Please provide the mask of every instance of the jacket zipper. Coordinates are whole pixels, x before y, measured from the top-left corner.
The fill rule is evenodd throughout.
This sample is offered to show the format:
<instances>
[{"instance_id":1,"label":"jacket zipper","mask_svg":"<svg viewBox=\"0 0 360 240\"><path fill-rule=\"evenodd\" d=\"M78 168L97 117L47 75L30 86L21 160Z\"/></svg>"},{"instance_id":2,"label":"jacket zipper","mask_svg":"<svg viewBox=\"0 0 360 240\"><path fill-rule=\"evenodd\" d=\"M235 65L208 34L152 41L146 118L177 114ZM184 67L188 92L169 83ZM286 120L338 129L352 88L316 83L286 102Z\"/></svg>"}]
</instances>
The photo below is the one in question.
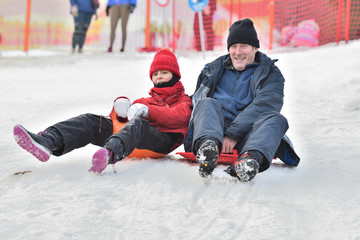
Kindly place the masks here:
<instances>
[{"instance_id":1,"label":"jacket zipper","mask_svg":"<svg viewBox=\"0 0 360 240\"><path fill-rule=\"evenodd\" d=\"M235 87L234 92L233 98L234 97L235 99L238 84L240 77L241 73L239 71L239 74L237 78ZM230 110L230 107L232 98L230 96L229 101L229 102L227 110Z\"/></svg>"},{"instance_id":2,"label":"jacket zipper","mask_svg":"<svg viewBox=\"0 0 360 240\"><path fill-rule=\"evenodd\" d=\"M173 95L165 99L164 99L159 95L157 93L153 92L153 94L157 96L161 99L160 103L164 103L168 106L169 106L166 101L172 98L178 96L175 94Z\"/></svg>"}]
</instances>

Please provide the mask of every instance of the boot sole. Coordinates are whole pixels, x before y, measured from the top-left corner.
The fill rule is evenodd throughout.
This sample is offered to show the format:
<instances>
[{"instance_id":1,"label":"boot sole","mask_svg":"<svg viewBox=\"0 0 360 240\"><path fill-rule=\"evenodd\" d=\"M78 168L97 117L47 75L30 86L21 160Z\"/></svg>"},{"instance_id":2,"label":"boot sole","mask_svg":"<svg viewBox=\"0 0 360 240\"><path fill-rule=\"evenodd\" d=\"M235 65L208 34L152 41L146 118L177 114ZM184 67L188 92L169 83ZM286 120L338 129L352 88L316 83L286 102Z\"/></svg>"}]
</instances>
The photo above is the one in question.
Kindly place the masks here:
<instances>
[{"instance_id":1,"label":"boot sole","mask_svg":"<svg viewBox=\"0 0 360 240\"><path fill-rule=\"evenodd\" d=\"M41 162L45 162L49 160L51 154L50 151L43 146L39 144L33 139L31 137L22 126L18 125L16 125L13 130L14 137L17 144L28 152L30 153Z\"/></svg>"},{"instance_id":2,"label":"boot sole","mask_svg":"<svg viewBox=\"0 0 360 240\"><path fill-rule=\"evenodd\" d=\"M199 174L200 176L205 178L206 177L207 177L212 174L212 173L216 167L216 163L215 162L213 163L208 163L200 164L199 169Z\"/></svg>"},{"instance_id":3,"label":"boot sole","mask_svg":"<svg viewBox=\"0 0 360 240\"><path fill-rule=\"evenodd\" d=\"M103 148L104 149L100 149L93 155L92 160L92 167L88 170L99 174L107 167L107 150Z\"/></svg>"},{"instance_id":4,"label":"boot sole","mask_svg":"<svg viewBox=\"0 0 360 240\"><path fill-rule=\"evenodd\" d=\"M247 182L251 180L257 175L259 167L255 165L255 160L253 160L254 162L253 161L249 167L248 163L242 160L234 166L234 169L236 173L238 179L243 182Z\"/></svg>"},{"instance_id":5,"label":"boot sole","mask_svg":"<svg viewBox=\"0 0 360 240\"><path fill-rule=\"evenodd\" d=\"M195 157L198 159L195 161L199 163L199 173L201 177L208 177L213 171L216 167L217 164L216 164L218 157L217 151L216 153L215 150L213 154L205 154L204 152L200 153L198 152L197 156ZM211 151L210 147L209 149L205 149L205 151Z\"/></svg>"}]
</instances>

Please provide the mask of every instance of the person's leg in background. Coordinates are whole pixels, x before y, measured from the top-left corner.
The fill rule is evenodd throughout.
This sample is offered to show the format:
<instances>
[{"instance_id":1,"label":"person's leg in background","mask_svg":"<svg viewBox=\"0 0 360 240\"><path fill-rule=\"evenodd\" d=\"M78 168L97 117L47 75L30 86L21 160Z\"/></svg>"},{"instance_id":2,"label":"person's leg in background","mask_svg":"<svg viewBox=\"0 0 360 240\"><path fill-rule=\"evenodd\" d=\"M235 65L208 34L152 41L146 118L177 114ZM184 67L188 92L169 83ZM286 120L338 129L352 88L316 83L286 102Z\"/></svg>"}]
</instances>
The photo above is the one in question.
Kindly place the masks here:
<instances>
[{"instance_id":1,"label":"person's leg in background","mask_svg":"<svg viewBox=\"0 0 360 240\"><path fill-rule=\"evenodd\" d=\"M126 5L121 5L120 8L121 25L122 31L122 41L121 50L119 51L123 52L124 50L127 37L127 25L130 13L129 6L130 5L124 4Z\"/></svg>"},{"instance_id":2,"label":"person's leg in background","mask_svg":"<svg viewBox=\"0 0 360 240\"><path fill-rule=\"evenodd\" d=\"M108 49L108 52L112 52L113 42L114 44L116 30L118 22L119 19L121 15L120 14L120 6L118 5L113 5L115 6L111 6L111 11L110 16L111 26L110 41L110 45Z\"/></svg>"},{"instance_id":3,"label":"person's leg in background","mask_svg":"<svg viewBox=\"0 0 360 240\"><path fill-rule=\"evenodd\" d=\"M75 53L76 47L78 45L80 36L80 18L78 14L76 17L74 15L74 30L72 38L72 53Z\"/></svg>"},{"instance_id":4,"label":"person's leg in background","mask_svg":"<svg viewBox=\"0 0 360 240\"><path fill-rule=\"evenodd\" d=\"M78 45L79 43L79 48L78 52L81 53L83 52L83 46L85 42L86 38L86 35L91 22L92 16L94 14L90 13L82 13L82 19L80 23L79 31L79 40Z\"/></svg>"}]
</instances>

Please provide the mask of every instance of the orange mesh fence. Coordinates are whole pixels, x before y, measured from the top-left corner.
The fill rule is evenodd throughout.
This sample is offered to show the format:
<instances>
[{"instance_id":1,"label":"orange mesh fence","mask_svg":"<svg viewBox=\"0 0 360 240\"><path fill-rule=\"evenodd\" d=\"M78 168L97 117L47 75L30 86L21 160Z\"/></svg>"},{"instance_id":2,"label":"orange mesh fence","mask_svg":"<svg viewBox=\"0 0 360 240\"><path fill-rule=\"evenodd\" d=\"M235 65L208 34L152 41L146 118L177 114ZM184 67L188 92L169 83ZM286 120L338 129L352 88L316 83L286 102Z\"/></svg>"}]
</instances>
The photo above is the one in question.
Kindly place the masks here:
<instances>
[{"instance_id":1,"label":"orange mesh fence","mask_svg":"<svg viewBox=\"0 0 360 240\"><path fill-rule=\"evenodd\" d=\"M360 0L321 0L317 1L303 0L209 0L210 13L202 12L204 28L205 50L226 49L226 40L230 24L236 20L248 17L254 21L260 41L261 48L276 48L282 46L298 46L302 44L309 46L315 46L338 41L355 39L360 37ZM171 47L178 50L199 50L200 46L197 14L188 7L188 0L170 0L166 7L159 6L155 0L149 0L150 4L149 35L151 48ZM70 49L72 35L74 28L73 18L70 14L70 0L31 0L31 7L29 48L53 48ZM26 0L0 0L0 50L17 49L23 49L26 13ZM98 20L93 19L87 34L84 48L105 51L109 45L110 31L110 19L106 16L105 11L107 0L100 0L99 16ZM127 28L128 30L126 48L133 51L145 47L147 0L138 0L136 9L130 16ZM118 26L114 46L114 51L120 47L121 32L119 23Z\"/></svg>"},{"instance_id":2,"label":"orange mesh fence","mask_svg":"<svg viewBox=\"0 0 360 240\"><path fill-rule=\"evenodd\" d=\"M341 40L345 40L346 9L350 10L349 21L349 39L354 39L359 38L360 22L360 1L332 0L321 0L317 1L307 0L287 0L285 1L275 1L275 20L274 24L276 29L280 31L289 26L297 26L302 22L308 20L312 20L319 26L318 40L320 45Z\"/></svg>"},{"instance_id":3,"label":"orange mesh fence","mask_svg":"<svg viewBox=\"0 0 360 240\"><path fill-rule=\"evenodd\" d=\"M29 48L61 48L70 49L72 36L74 29L74 23L72 15L70 13L70 0L31 0L31 13L29 43ZM24 44L24 35L26 12L26 1L20 0L0 0L0 50L17 49L22 49ZM106 51L109 45L110 31L110 21L105 12L107 0L100 0L100 7L98 10L98 18L96 21L94 16L92 20L86 37L85 48L97 49ZM146 5L138 4L134 13L129 17L128 28L127 46L133 48L144 44L144 29ZM121 31L119 22L115 38L114 48L120 48Z\"/></svg>"}]
</instances>

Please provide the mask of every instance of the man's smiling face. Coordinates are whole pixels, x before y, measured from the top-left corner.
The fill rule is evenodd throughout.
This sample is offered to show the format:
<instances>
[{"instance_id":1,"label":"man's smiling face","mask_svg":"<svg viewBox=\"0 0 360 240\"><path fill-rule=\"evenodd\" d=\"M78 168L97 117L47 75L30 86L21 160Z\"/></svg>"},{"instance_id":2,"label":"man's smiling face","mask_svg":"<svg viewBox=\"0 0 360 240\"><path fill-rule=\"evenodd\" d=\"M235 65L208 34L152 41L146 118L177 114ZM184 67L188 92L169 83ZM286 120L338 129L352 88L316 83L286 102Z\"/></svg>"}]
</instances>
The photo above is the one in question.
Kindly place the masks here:
<instances>
[{"instance_id":1,"label":"man's smiling face","mask_svg":"<svg viewBox=\"0 0 360 240\"><path fill-rule=\"evenodd\" d=\"M229 50L230 56L232 63L233 66L236 70L241 71L245 69L246 65L253 63L254 63L255 59L255 55L258 50L259 49L255 47L248 44L244 44L238 43L230 46Z\"/></svg>"}]
</instances>

